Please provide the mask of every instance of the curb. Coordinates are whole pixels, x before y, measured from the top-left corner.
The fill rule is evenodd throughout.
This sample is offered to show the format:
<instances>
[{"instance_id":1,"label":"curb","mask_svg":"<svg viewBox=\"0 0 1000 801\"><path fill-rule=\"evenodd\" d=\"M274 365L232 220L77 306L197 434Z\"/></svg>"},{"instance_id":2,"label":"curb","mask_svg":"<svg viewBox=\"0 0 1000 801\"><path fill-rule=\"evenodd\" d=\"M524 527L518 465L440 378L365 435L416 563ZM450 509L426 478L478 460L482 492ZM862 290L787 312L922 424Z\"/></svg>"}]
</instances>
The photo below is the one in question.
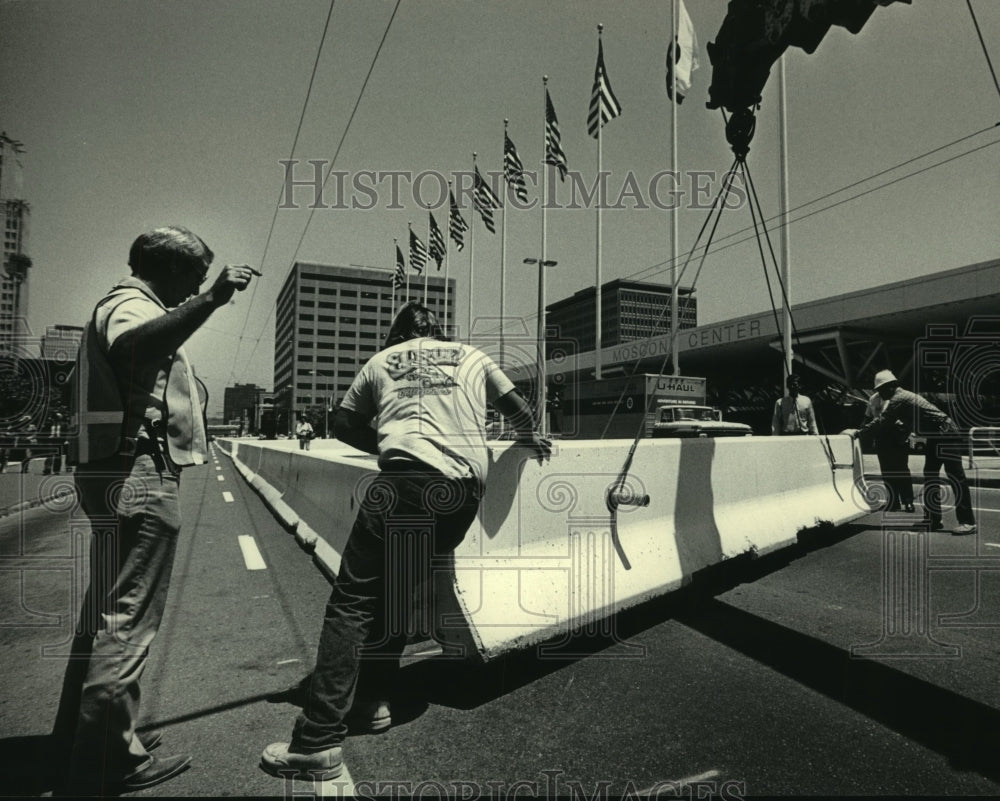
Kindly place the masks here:
<instances>
[{"instance_id":1,"label":"curb","mask_svg":"<svg viewBox=\"0 0 1000 801\"><path fill-rule=\"evenodd\" d=\"M320 570L328 581L332 582L336 578L340 565L340 556L321 536L299 517L298 513L286 502L282 498L283 494L258 474L254 474L236 457L224 449L220 449L229 458L248 485L254 489L274 516L288 532L292 534L302 550L311 555L312 561Z\"/></svg>"}]
</instances>

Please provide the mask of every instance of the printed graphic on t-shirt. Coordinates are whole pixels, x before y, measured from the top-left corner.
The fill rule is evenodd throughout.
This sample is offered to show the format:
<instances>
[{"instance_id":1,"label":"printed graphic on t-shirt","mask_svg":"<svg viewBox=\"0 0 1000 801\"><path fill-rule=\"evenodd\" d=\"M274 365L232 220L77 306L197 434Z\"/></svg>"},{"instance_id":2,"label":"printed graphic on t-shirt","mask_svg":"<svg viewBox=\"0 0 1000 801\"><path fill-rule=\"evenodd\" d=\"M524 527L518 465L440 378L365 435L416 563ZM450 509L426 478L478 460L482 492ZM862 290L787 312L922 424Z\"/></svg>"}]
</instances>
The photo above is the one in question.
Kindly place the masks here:
<instances>
[{"instance_id":1,"label":"printed graphic on t-shirt","mask_svg":"<svg viewBox=\"0 0 1000 801\"><path fill-rule=\"evenodd\" d=\"M452 347L424 348L400 351L389 354L386 359L386 369L391 379L396 382L406 381L407 385L395 387L398 398L422 397L429 395L450 395L453 388L458 386L453 377L444 371L443 367L456 368L466 353L463 347Z\"/></svg>"}]
</instances>

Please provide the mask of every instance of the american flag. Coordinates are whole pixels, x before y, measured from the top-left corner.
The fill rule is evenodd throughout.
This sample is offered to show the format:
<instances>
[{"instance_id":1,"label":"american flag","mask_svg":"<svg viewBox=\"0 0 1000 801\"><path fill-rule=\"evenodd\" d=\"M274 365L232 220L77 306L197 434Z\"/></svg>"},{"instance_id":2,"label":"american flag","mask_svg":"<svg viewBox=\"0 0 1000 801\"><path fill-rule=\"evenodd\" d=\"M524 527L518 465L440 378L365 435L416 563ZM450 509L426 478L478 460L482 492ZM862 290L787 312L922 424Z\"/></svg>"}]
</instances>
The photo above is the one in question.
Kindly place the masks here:
<instances>
[{"instance_id":1,"label":"american flag","mask_svg":"<svg viewBox=\"0 0 1000 801\"><path fill-rule=\"evenodd\" d=\"M518 155L514 144L505 131L504 136L504 167L505 179L509 185L514 187L517 198L523 203L527 203L527 196L525 180L523 172L523 165Z\"/></svg>"},{"instance_id":2,"label":"american flag","mask_svg":"<svg viewBox=\"0 0 1000 801\"><path fill-rule=\"evenodd\" d=\"M603 44L599 38L599 49L588 119L588 133L593 137L597 138L600 127L612 119L620 115L622 108L611 87L606 74L603 53Z\"/></svg>"},{"instance_id":3,"label":"american flag","mask_svg":"<svg viewBox=\"0 0 1000 801\"><path fill-rule=\"evenodd\" d=\"M399 289L405 287L405 262L404 257L398 245L396 247L396 268L393 277L393 285L394 289Z\"/></svg>"},{"instance_id":4,"label":"american flag","mask_svg":"<svg viewBox=\"0 0 1000 801\"><path fill-rule=\"evenodd\" d=\"M493 210L500 207L500 202L497 196L482 178L477 165L475 169L473 203L475 209L479 212L486 227L491 233L495 233L495 225L493 219Z\"/></svg>"},{"instance_id":5,"label":"american flag","mask_svg":"<svg viewBox=\"0 0 1000 801\"><path fill-rule=\"evenodd\" d=\"M410 265L412 269L421 274L426 263L427 257L427 250L424 244L415 233L411 229L409 233L410 241Z\"/></svg>"},{"instance_id":6,"label":"american flag","mask_svg":"<svg viewBox=\"0 0 1000 801\"><path fill-rule=\"evenodd\" d=\"M430 225L430 235L429 239L430 255L436 262L439 271L446 252L444 237L433 216L429 211Z\"/></svg>"},{"instance_id":7,"label":"american flag","mask_svg":"<svg viewBox=\"0 0 1000 801\"><path fill-rule=\"evenodd\" d=\"M545 159L545 163L557 167L561 180L565 180L568 168L567 159L561 147L561 136L558 121L548 91L546 91Z\"/></svg>"},{"instance_id":8,"label":"american flag","mask_svg":"<svg viewBox=\"0 0 1000 801\"><path fill-rule=\"evenodd\" d=\"M455 200L453 193L449 189L450 205L450 237L455 242L456 250L461 251L464 246L464 232L468 230L468 225L462 216Z\"/></svg>"}]
</instances>

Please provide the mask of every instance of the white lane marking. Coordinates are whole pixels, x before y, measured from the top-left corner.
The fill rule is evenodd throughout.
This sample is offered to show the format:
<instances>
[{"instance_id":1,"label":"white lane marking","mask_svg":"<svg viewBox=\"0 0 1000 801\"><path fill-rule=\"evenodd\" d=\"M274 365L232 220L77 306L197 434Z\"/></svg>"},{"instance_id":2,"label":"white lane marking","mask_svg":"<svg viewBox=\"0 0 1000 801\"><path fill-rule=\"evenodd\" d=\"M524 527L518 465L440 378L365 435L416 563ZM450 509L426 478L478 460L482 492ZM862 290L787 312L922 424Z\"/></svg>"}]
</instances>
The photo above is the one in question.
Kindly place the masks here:
<instances>
[{"instance_id":1,"label":"white lane marking","mask_svg":"<svg viewBox=\"0 0 1000 801\"><path fill-rule=\"evenodd\" d=\"M283 665L288 664L297 663L301 662L301 659L295 658L281 660L276 663L278 665Z\"/></svg>"},{"instance_id":2,"label":"white lane marking","mask_svg":"<svg viewBox=\"0 0 1000 801\"><path fill-rule=\"evenodd\" d=\"M227 491L222 492L225 503L230 503L234 502L234 498L231 492Z\"/></svg>"},{"instance_id":3,"label":"white lane marking","mask_svg":"<svg viewBox=\"0 0 1000 801\"><path fill-rule=\"evenodd\" d=\"M266 569L266 565L253 537L249 535L239 535L238 540L246 566L248 570L261 570Z\"/></svg>"},{"instance_id":4,"label":"white lane marking","mask_svg":"<svg viewBox=\"0 0 1000 801\"><path fill-rule=\"evenodd\" d=\"M221 471L221 466L217 464L216 464L215 468L217 471Z\"/></svg>"},{"instance_id":5,"label":"white lane marking","mask_svg":"<svg viewBox=\"0 0 1000 801\"><path fill-rule=\"evenodd\" d=\"M658 794L661 789L668 787L675 788L709 780L721 775L720 770L709 770L704 773L679 779L658 782L650 787L636 792L637 797L650 796L655 790Z\"/></svg>"},{"instance_id":6,"label":"white lane marking","mask_svg":"<svg viewBox=\"0 0 1000 801\"><path fill-rule=\"evenodd\" d=\"M225 479L226 478L222 475L218 475L217 478L218 481L224 481Z\"/></svg>"},{"instance_id":7,"label":"white lane marking","mask_svg":"<svg viewBox=\"0 0 1000 801\"><path fill-rule=\"evenodd\" d=\"M983 543L983 544L989 547L993 547L1000 548L1000 543L996 543L987 542Z\"/></svg>"},{"instance_id":8,"label":"white lane marking","mask_svg":"<svg viewBox=\"0 0 1000 801\"><path fill-rule=\"evenodd\" d=\"M316 793L316 798L321 799L337 799L351 797L355 796L355 789L353 780L345 762L343 771L339 777L321 782L319 781L315 782L314 786Z\"/></svg>"}]
</instances>

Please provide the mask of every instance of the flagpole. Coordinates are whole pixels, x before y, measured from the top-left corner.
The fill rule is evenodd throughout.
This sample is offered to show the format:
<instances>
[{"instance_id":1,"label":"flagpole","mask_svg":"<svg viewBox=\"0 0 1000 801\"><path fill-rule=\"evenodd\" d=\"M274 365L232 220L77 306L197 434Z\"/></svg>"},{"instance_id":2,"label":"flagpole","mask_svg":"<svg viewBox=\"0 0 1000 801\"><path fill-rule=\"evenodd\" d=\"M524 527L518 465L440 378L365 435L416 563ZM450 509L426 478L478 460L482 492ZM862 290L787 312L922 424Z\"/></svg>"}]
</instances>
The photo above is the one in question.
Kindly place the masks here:
<instances>
[{"instance_id":1,"label":"flagpole","mask_svg":"<svg viewBox=\"0 0 1000 801\"><path fill-rule=\"evenodd\" d=\"M506 234L506 214L507 202L503 202L501 208L502 217L501 224L501 253L499 302L500 316L499 347L499 356L498 363L502 370L504 366L504 332L505 298L505 284ZM504 118L504 130L505 140L504 147L506 150L506 140L509 120ZM504 188L505 201L509 200L508 185L505 177ZM506 159L506 153L502 158Z\"/></svg>"},{"instance_id":2,"label":"flagpole","mask_svg":"<svg viewBox=\"0 0 1000 801\"><path fill-rule=\"evenodd\" d=\"M601 349L602 345L601 288L602 279L601 274L601 211L602 199L601 195L602 161L602 134L603 124L598 116L597 129L597 177L596 242L595 331L595 379L602 379ZM603 24L598 24L599 48L603 29Z\"/></svg>"},{"instance_id":3,"label":"flagpole","mask_svg":"<svg viewBox=\"0 0 1000 801\"><path fill-rule=\"evenodd\" d=\"M538 352L538 417L537 424L541 436L547 436L547 414L546 405L547 383L545 336L546 332L545 309L546 302L544 276L546 257L546 206L545 197L547 169L543 156L541 193L542 205L541 238L541 248L539 270L539 295L538 308L539 318L537 322ZM547 76L543 76L543 154L546 154L547 116Z\"/></svg>"},{"instance_id":4,"label":"flagpole","mask_svg":"<svg viewBox=\"0 0 1000 801\"><path fill-rule=\"evenodd\" d=\"M779 205L782 222L781 235L781 271L783 290L783 322L784 376L781 380L784 387L786 377L792 375L793 358L792 343L790 269L789 236L787 212L788 208L787 144L786 111L785 57L781 56L778 60L779 92L779 172L780 176L779 189Z\"/></svg>"},{"instance_id":5,"label":"flagpole","mask_svg":"<svg viewBox=\"0 0 1000 801\"><path fill-rule=\"evenodd\" d=\"M424 266L423 276L424 280L424 286L423 305L427 308L428 300L428 276L430 259L429 257ZM428 228L427 243L429 249L431 245L430 216L428 219Z\"/></svg>"},{"instance_id":6,"label":"flagpole","mask_svg":"<svg viewBox=\"0 0 1000 801\"><path fill-rule=\"evenodd\" d=\"M449 203L447 219L447 235L445 241L445 277L443 317L444 322L442 329L446 336L448 335L448 330L447 326L448 316L449 281L450 251L452 240L451 235L452 225L450 204L452 183L448 180L449 194Z\"/></svg>"},{"instance_id":7,"label":"flagpole","mask_svg":"<svg viewBox=\"0 0 1000 801\"><path fill-rule=\"evenodd\" d=\"M397 308L396 304L397 286L398 282L396 279L396 274L399 266L394 263L392 287L393 287L392 298L392 314L395 315ZM398 260L399 249L398 248L398 239L394 237L393 241L394 243L394 248L393 259Z\"/></svg>"},{"instance_id":8,"label":"flagpole","mask_svg":"<svg viewBox=\"0 0 1000 801\"><path fill-rule=\"evenodd\" d=\"M473 290L474 264L474 238L475 222L473 213L469 228L470 256L469 281L468 308L468 322L467 341L471 344L471 334L473 315L473 299L472 294ZM475 173L477 153L473 151L473 164Z\"/></svg>"},{"instance_id":9,"label":"flagpole","mask_svg":"<svg viewBox=\"0 0 1000 801\"><path fill-rule=\"evenodd\" d=\"M679 356L678 315L678 232L679 228L677 204L671 204L671 299L671 349L672 373L675 377L680 375ZM671 0L671 15L672 35L669 46L670 50L668 57L672 65L671 74L671 175L677 176L677 71L676 49L679 45L679 14L676 0Z\"/></svg>"},{"instance_id":10,"label":"flagpole","mask_svg":"<svg viewBox=\"0 0 1000 801\"><path fill-rule=\"evenodd\" d=\"M410 255L410 267L406 267L404 271L406 279L405 294L404 303L410 301L410 269L412 266L412 252ZM408 231L410 227L410 222L408 220ZM409 236L408 241L409 243Z\"/></svg>"}]
</instances>

